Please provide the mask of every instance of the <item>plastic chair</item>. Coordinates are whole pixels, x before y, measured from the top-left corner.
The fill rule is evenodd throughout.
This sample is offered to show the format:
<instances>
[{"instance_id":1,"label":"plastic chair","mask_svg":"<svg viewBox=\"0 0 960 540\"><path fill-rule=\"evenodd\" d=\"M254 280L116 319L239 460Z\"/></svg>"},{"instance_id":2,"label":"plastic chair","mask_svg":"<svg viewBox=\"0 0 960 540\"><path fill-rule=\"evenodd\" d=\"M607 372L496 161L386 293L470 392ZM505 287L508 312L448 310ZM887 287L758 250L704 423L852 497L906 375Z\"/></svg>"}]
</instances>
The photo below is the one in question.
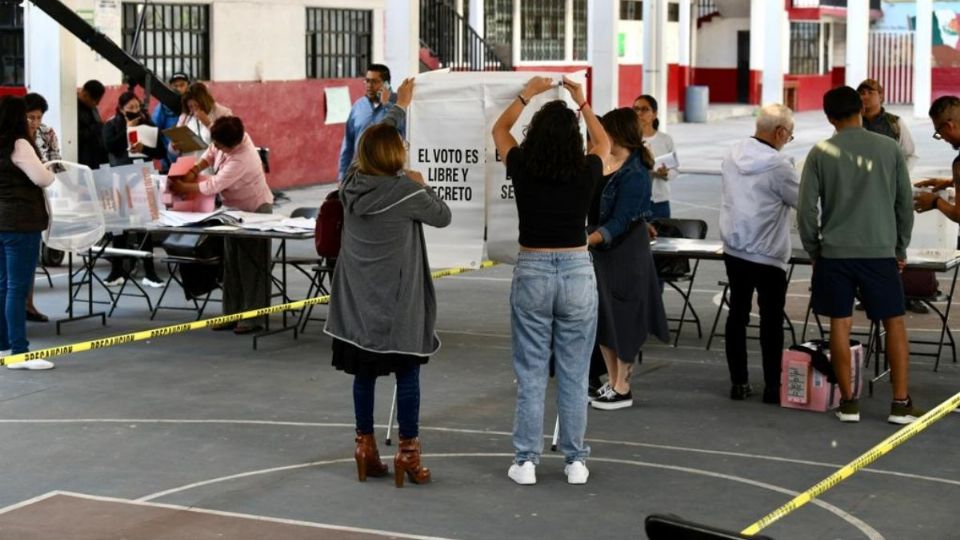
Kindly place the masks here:
<instances>
[{"instance_id":1,"label":"plastic chair","mask_svg":"<svg viewBox=\"0 0 960 540\"><path fill-rule=\"evenodd\" d=\"M691 267L690 258L680 255L653 255L660 280L680 294L683 299L683 307L679 318L668 317L668 321L677 322L676 335L674 344L676 348L684 324L689 321L696 323L698 339L702 339L702 332L700 319L690 302L690 296L700 260L695 258ZM666 237L690 239L705 239L708 227L706 221L694 219L659 219L652 222L657 229L659 236ZM684 290L680 285L684 283L688 284ZM689 310L690 317L686 316Z\"/></svg>"}]
</instances>

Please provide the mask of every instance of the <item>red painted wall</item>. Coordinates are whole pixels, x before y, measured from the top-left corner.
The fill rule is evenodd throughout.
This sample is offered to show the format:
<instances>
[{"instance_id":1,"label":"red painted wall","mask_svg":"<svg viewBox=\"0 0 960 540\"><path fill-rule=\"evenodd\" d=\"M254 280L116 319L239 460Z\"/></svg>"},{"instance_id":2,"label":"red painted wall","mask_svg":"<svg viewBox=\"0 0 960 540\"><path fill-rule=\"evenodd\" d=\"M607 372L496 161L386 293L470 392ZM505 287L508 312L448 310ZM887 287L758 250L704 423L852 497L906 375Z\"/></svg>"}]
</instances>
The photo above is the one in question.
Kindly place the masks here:
<instances>
[{"instance_id":1,"label":"red painted wall","mask_svg":"<svg viewBox=\"0 0 960 540\"><path fill-rule=\"evenodd\" d=\"M711 103L736 103L738 98L737 93L737 68L704 68L698 67L693 69L693 81L695 85L701 85L708 86L710 90L709 97Z\"/></svg>"},{"instance_id":2,"label":"red painted wall","mask_svg":"<svg viewBox=\"0 0 960 540\"><path fill-rule=\"evenodd\" d=\"M931 74L932 80L932 101L944 95L960 95L960 68L948 67L934 67Z\"/></svg>"},{"instance_id":3,"label":"red painted wall","mask_svg":"<svg viewBox=\"0 0 960 540\"><path fill-rule=\"evenodd\" d=\"M344 132L344 124L325 125L326 106L324 95L324 88L347 86L350 90L351 100L357 100L364 92L363 82L358 79L335 79L264 82L208 82L208 88L218 101L231 109L243 121L256 145L270 147L270 160L271 172L266 176L272 188L284 188L336 181L340 146ZM101 102L100 111L105 121L114 116L119 94L126 88L110 87Z\"/></svg>"},{"instance_id":4,"label":"red painted wall","mask_svg":"<svg viewBox=\"0 0 960 540\"><path fill-rule=\"evenodd\" d=\"M620 107L632 107L634 98L642 94L643 70L642 65L635 64L633 65L621 64L619 67L619 99L618 103Z\"/></svg>"},{"instance_id":5,"label":"red painted wall","mask_svg":"<svg viewBox=\"0 0 960 540\"><path fill-rule=\"evenodd\" d=\"M836 86L834 82L834 74L827 74L823 75L785 75L785 81L795 81L797 84L797 97L796 112L822 110L823 95L828 91Z\"/></svg>"},{"instance_id":6,"label":"red painted wall","mask_svg":"<svg viewBox=\"0 0 960 540\"><path fill-rule=\"evenodd\" d=\"M22 96L27 93L26 88L22 87L12 87L0 86L0 98L7 95Z\"/></svg>"}]
</instances>

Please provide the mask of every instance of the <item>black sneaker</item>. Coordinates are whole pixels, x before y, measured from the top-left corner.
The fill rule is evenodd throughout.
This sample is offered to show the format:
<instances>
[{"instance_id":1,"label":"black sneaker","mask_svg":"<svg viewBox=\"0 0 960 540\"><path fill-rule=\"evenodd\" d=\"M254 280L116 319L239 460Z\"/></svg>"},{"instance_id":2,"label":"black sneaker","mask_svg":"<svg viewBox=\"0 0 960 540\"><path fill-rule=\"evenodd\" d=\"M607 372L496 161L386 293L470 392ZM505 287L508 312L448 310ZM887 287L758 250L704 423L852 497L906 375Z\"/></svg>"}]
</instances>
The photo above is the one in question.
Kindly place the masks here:
<instances>
[{"instance_id":1,"label":"black sneaker","mask_svg":"<svg viewBox=\"0 0 960 540\"><path fill-rule=\"evenodd\" d=\"M730 399L735 400L744 400L752 395L752 389L749 384L735 384L731 386L730 395Z\"/></svg>"},{"instance_id":2,"label":"black sneaker","mask_svg":"<svg viewBox=\"0 0 960 540\"><path fill-rule=\"evenodd\" d=\"M858 399L845 400L841 399L839 404L835 411L836 416L841 422L850 423L855 423L860 421L860 412Z\"/></svg>"},{"instance_id":3,"label":"black sneaker","mask_svg":"<svg viewBox=\"0 0 960 540\"><path fill-rule=\"evenodd\" d=\"M589 390L589 399L594 400L604 395L610 391L611 387L609 383L604 383L597 388L593 388Z\"/></svg>"},{"instance_id":4,"label":"black sneaker","mask_svg":"<svg viewBox=\"0 0 960 540\"><path fill-rule=\"evenodd\" d=\"M909 311L916 314L928 314L929 310L926 305L922 302L918 300L910 300L907 302L906 309Z\"/></svg>"},{"instance_id":5,"label":"black sneaker","mask_svg":"<svg viewBox=\"0 0 960 540\"><path fill-rule=\"evenodd\" d=\"M614 410L631 407L633 405L632 392L625 394L620 394L611 388L608 392L592 401L591 406L596 409L605 410Z\"/></svg>"},{"instance_id":6,"label":"black sneaker","mask_svg":"<svg viewBox=\"0 0 960 540\"><path fill-rule=\"evenodd\" d=\"M907 401L892 401L891 406L891 411L887 421L892 424L903 425L909 424L915 421L920 417L924 415L927 411L914 406L912 399L908 397Z\"/></svg>"},{"instance_id":7,"label":"black sneaker","mask_svg":"<svg viewBox=\"0 0 960 540\"><path fill-rule=\"evenodd\" d=\"M776 405L780 405L780 387L768 387L770 386L764 388L762 398L763 403Z\"/></svg>"}]
</instances>

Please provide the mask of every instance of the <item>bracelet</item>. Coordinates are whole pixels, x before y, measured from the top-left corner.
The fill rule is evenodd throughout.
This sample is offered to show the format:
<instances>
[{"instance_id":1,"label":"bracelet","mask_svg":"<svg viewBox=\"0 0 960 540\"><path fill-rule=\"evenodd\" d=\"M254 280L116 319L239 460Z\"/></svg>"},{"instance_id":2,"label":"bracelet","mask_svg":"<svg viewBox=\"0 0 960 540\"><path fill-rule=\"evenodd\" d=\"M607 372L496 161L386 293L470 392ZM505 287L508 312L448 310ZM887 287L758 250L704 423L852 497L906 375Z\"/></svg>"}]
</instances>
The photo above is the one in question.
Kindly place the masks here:
<instances>
[{"instance_id":1,"label":"bracelet","mask_svg":"<svg viewBox=\"0 0 960 540\"><path fill-rule=\"evenodd\" d=\"M932 210L939 210L939 202L942 198L938 196L934 199L933 203L929 209Z\"/></svg>"},{"instance_id":2,"label":"bracelet","mask_svg":"<svg viewBox=\"0 0 960 540\"><path fill-rule=\"evenodd\" d=\"M521 102L523 106L524 106L528 105L528 101L523 97L522 93L520 94L518 94L517 97Z\"/></svg>"},{"instance_id":3,"label":"bracelet","mask_svg":"<svg viewBox=\"0 0 960 540\"><path fill-rule=\"evenodd\" d=\"M579 105L578 112L581 112L584 107L590 104L589 103L589 102L585 100L582 104Z\"/></svg>"}]
</instances>

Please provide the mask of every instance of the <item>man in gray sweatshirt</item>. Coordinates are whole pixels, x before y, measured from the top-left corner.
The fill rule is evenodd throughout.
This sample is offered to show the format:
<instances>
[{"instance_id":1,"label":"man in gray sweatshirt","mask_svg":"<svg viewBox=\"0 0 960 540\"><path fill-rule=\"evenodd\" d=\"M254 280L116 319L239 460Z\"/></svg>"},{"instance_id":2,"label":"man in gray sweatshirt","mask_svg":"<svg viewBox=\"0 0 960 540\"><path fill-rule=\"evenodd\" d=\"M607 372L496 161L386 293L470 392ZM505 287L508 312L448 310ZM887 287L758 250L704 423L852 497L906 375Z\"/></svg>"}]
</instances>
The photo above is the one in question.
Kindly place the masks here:
<instances>
[{"instance_id":1,"label":"man in gray sweatshirt","mask_svg":"<svg viewBox=\"0 0 960 540\"><path fill-rule=\"evenodd\" d=\"M862 126L860 95L851 87L840 87L827 92L823 97L824 112L837 131L834 136L817 144L808 154L802 175L798 208L798 225L802 242L814 264L811 301L814 312L830 318L830 354L842 396L836 415L843 422L859 422L859 403L852 397L850 338L854 297L858 292L871 321L882 321L886 332L886 349L891 368L893 398L888 423L910 424L925 412L913 406L908 391L908 341L904 319L904 297L899 272L904 268L913 222L912 190L905 160L894 139L866 131Z\"/></svg>"},{"instance_id":2,"label":"man in gray sweatshirt","mask_svg":"<svg viewBox=\"0 0 960 540\"><path fill-rule=\"evenodd\" d=\"M732 384L730 398L741 401L753 393L748 383L746 333L755 289L760 310L760 338L764 378L763 402L779 405L781 364L783 344L783 312L787 288L786 272L791 254L790 230L790 209L797 206L799 179L792 160L779 151L793 138L794 123L791 109L779 104L762 107L757 118L755 135L738 142L729 150L722 163L722 199L719 225L724 247L724 260L729 286L729 312L725 329L726 356Z\"/></svg>"}]
</instances>

